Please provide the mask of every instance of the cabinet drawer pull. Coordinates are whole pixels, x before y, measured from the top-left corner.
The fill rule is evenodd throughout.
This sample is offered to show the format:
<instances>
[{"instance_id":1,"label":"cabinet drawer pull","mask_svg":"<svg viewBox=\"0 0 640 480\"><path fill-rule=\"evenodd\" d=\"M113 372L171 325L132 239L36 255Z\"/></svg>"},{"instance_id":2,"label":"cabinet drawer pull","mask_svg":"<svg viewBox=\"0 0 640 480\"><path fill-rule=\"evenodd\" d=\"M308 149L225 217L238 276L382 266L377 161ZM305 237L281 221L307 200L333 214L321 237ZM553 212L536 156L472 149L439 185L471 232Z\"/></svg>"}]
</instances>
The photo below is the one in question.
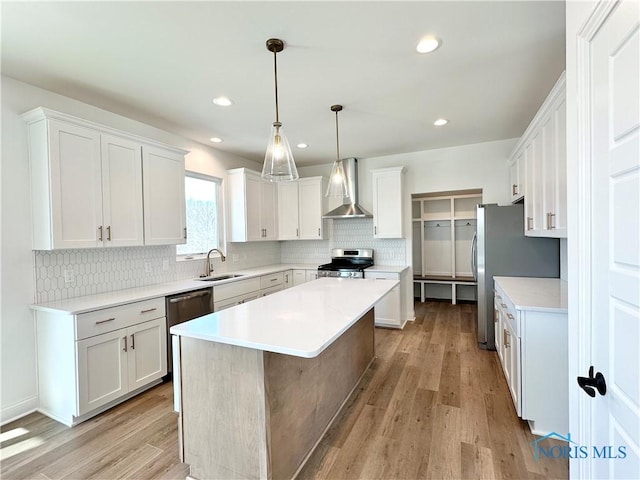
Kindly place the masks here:
<instances>
[{"instance_id":1,"label":"cabinet drawer pull","mask_svg":"<svg viewBox=\"0 0 640 480\"><path fill-rule=\"evenodd\" d=\"M113 321L115 320L115 317L112 317L104 320L96 321L95 324L98 325Z\"/></svg>"},{"instance_id":2,"label":"cabinet drawer pull","mask_svg":"<svg viewBox=\"0 0 640 480\"><path fill-rule=\"evenodd\" d=\"M131 334L131 348L132 350L135 349L135 337L134 335L136 334Z\"/></svg>"},{"instance_id":3,"label":"cabinet drawer pull","mask_svg":"<svg viewBox=\"0 0 640 480\"><path fill-rule=\"evenodd\" d=\"M157 307L152 307L154 308L145 309L140 311L141 314L148 313L154 311L158 310L157 309Z\"/></svg>"},{"instance_id":4,"label":"cabinet drawer pull","mask_svg":"<svg viewBox=\"0 0 640 480\"><path fill-rule=\"evenodd\" d=\"M494 310L494 323L497 323L498 322L499 312L496 310Z\"/></svg>"},{"instance_id":5,"label":"cabinet drawer pull","mask_svg":"<svg viewBox=\"0 0 640 480\"><path fill-rule=\"evenodd\" d=\"M533 228L532 224L533 222L533 218L531 217L527 217L527 230L532 230Z\"/></svg>"},{"instance_id":6,"label":"cabinet drawer pull","mask_svg":"<svg viewBox=\"0 0 640 480\"><path fill-rule=\"evenodd\" d=\"M279 280L277 279L279 278L274 278L269 281L273 282Z\"/></svg>"},{"instance_id":7,"label":"cabinet drawer pull","mask_svg":"<svg viewBox=\"0 0 640 480\"><path fill-rule=\"evenodd\" d=\"M98 228L99 235L98 233L98 239L99 241L103 241L103 228L104 227L100 226Z\"/></svg>"},{"instance_id":8,"label":"cabinet drawer pull","mask_svg":"<svg viewBox=\"0 0 640 480\"><path fill-rule=\"evenodd\" d=\"M319 227L318 229L318 236L319 238L321 234L321 230Z\"/></svg>"},{"instance_id":9,"label":"cabinet drawer pull","mask_svg":"<svg viewBox=\"0 0 640 480\"><path fill-rule=\"evenodd\" d=\"M111 241L111 226L107 226L107 241Z\"/></svg>"},{"instance_id":10,"label":"cabinet drawer pull","mask_svg":"<svg viewBox=\"0 0 640 480\"><path fill-rule=\"evenodd\" d=\"M184 239L187 239L187 229L185 226L184 230L184 234L182 235L184 235Z\"/></svg>"},{"instance_id":11,"label":"cabinet drawer pull","mask_svg":"<svg viewBox=\"0 0 640 480\"><path fill-rule=\"evenodd\" d=\"M507 305L505 303L501 303L501 307L503 308L507 308Z\"/></svg>"},{"instance_id":12,"label":"cabinet drawer pull","mask_svg":"<svg viewBox=\"0 0 640 480\"><path fill-rule=\"evenodd\" d=\"M512 196L514 196L518 194L517 184L513 184L512 187Z\"/></svg>"},{"instance_id":13,"label":"cabinet drawer pull","mask_svg":"<svg viewBox=\"0 0 640 480\"><path fill-rule=\"evenodd\" d=\"M123 351L126 352L127 352L127 337L126 335L123 337L124 343Z\"/></svg>"},{"instance_id":14,"label":"cabinet drawer pull","mask_svg":"<svg viewBox=\"0 0 640 480\"><path fill-rule=\"evenodd\" d=\"M299 230L300 229L296 228L296 237L299 237Z\"/></svg>"},{"instance_id":15,"label":"cabinet drawer pull","mask_svg":"<svg viewBox=\"0 0 640 480\"><path fill-rule=\"evenodd\" d=\"M505 341L504 343L506 348L509 348L510 346L510 333L508 330L504 330L505 334Z\"/></svg>"},{"instance_id":16,"label":"cabinet drawer pull","mask_svg":"<svg viewBox=\"0 0 640 480\"><path fill-rule=\"evenodd\" d=\"M507 317L512 320L514 319L514 317L511 313L507 313Z\"/></svg>"},{"instance_id":17,"label":"cabinet drawer pull","mask_svg":"<svg viewBox=\"0 0 640 480\"><path fill-rule=\"evenodd\" d=\"M502 297L501 296L496 294L496 299L502 300Z\"/></svg>"}]
</instances>

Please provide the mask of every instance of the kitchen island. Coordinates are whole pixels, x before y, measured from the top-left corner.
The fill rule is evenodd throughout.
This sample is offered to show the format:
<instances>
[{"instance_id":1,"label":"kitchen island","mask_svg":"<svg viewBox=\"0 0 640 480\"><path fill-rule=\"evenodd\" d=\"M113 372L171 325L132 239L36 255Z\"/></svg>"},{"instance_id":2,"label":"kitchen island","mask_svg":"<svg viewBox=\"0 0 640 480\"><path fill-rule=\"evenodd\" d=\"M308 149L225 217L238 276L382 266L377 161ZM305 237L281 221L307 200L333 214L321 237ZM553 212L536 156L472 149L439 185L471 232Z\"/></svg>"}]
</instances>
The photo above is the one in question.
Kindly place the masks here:
<instances>
[{"instance_id":1,"label":"kitchen island","mask_svg":"<svg viewBox=\"0 0 640 480\"><path fill-rule=\"evenodd\" d=\"M198 479L229 478L292 478L316 446L374 358L374 305L399 283L392 280L322 278L266 297L172 327L177 354L174 380L180 399L180 444L182 459L191 466L190 477Z\"/></svg>"}]
</instances>

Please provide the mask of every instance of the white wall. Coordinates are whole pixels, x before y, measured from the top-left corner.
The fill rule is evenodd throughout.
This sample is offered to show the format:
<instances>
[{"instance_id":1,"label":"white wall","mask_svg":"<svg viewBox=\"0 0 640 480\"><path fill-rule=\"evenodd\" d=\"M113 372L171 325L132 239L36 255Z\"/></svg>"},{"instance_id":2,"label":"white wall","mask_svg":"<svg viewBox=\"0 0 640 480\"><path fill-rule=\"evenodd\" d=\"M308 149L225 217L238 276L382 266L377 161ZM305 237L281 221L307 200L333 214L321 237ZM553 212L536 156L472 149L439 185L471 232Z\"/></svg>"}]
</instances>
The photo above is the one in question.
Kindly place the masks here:
<instances>
[{"instance_id":1,"label":"white wall","mask_svg":"<svg viewBox=\"0 0 640 480\"><path fill-rule=\"evenodd\" d=\"M26 126L18 115L38 106L46 107L182 148L191 152L186 158L187 169L224 178L226 169L241 167L260 169L260 164L208 147L182 137L69 98L2 76L1 81L2 121L1 204L1 256L0 363L0 418L2 423L35 409L37 402L36 367L33 318L28 305L34 302L34 256L31 250L30 189L29 183Z\"/></svg>"}]
</instances>

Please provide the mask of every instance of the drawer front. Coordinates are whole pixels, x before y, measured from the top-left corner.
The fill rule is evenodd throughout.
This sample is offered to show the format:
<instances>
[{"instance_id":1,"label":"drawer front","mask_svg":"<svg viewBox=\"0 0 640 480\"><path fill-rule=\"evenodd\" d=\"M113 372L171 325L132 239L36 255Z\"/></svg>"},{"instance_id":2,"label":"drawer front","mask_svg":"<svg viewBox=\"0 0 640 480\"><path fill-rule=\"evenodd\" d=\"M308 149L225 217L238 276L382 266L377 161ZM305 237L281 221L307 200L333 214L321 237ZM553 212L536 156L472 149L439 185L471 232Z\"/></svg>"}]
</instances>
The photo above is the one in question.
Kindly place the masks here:
<instances>
[{"instance_id":1,"label":"drawer front","mask_svg":"<svg viewBox=\"0 0 640 480\"><path fill-rule=\"evenodd\" d=\"M80 340L119 329L128 327L136 324L165 316L165 297L160 297L153 299L147 300L94 311L76 315L76 340Z\"/></svg>"},{"instance_id":2,"label":"drawer front","mask_svg":"<svg viewBox=\"0 0 640 480\"><path fill-rule=\"evenodd\" d=\"M284 282L284 272L278 272L273 274L267 275L260 277L260 289L265 289L279 285L282 285Z\"/></svg>"},{"instance_id":3,"label":"drawer front","mask_svg":"<svg viewBox=\"0 0 640 480\"><path fill-rule=\"evenodd\" d=\"M216 312L244 303L254 300L259 297L259 292L255 291L250 293L214 302L214 312Z\"/></svg>"},{"instance_id":4,"label":"drawer front","mask_svg":"<svg viewBox=\"0 0 640 480\"><path fill-rule=\"evenodd\" d=\"M365 270L365 278L368 279L384 279L399 280L399 273L385 272L369 272Z\"/></svg>"},{"instance_id":5,"label":"drawer front","mask_svg":"<svg viewBox=\"0 0 640 480\"><path fill-rule=\"evenodd\" d=\"M283 290L283 286L281 285L274 285L272 286L267 288L261 289L260 294L261 297L266 296L279 291Z\"/></svg>"},{"instance_id":6,"label":"drawer front","mask_svg":"<svg viewBox=\"0 0 640 480\"><path fill-rule=\"evenodd\" d=\"M214 286L214 303L223 300L260 290L261 279L258 277L235 281L222 285Z\"/></svg>"},{"instance_id":7,"label":"drawer front","mask_svg":"<svg viewBox=\"0 0 640 480\"><path fill-rule=\"evenodd\" d=\"M518 310L516 310L514 304L504 292L500 288L496 286L495 293L495 300L496 308L500 309L503 315L504 320L511 328L517 337L520 338L521 334L520 323L520 314Z\"/></svg>"}]
</instances>

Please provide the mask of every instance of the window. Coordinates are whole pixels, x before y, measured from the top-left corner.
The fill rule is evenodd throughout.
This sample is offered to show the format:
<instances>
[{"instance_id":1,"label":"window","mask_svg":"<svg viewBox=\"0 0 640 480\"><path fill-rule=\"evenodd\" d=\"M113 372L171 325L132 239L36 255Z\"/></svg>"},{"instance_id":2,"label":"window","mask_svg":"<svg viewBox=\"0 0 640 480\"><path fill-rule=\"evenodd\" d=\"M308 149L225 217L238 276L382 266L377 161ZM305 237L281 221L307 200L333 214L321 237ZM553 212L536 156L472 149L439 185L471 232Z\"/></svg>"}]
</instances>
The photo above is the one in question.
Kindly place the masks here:
<instances>
[{"instance_id":1,"label":"window","mask_svg":"<svg viewBox=\"0 0 640 480\"><path fill-rule=\"evenodd\" d=\"M192 172L186 172L185 179L186 214L187 236L187 243L183 245L177 245L177 255L186 256L193 256L207 253L211 248L221 248L220 228L222 223L221 218L220 179L213 177Z\"/></svg>"}]
</instances>

